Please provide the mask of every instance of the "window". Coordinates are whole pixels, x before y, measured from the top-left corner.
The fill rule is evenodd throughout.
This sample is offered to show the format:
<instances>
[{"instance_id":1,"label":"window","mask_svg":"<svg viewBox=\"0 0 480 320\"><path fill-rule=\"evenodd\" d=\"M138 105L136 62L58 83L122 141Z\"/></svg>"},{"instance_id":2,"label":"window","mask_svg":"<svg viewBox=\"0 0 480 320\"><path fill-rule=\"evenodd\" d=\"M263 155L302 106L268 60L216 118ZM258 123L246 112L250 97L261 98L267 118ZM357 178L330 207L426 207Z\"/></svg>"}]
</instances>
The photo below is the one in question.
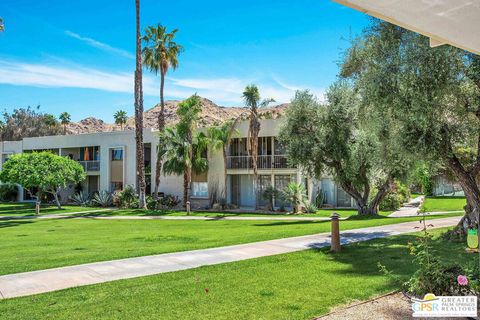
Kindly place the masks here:
<instances>
[{"instance_id":1,"label":"window","mask_svg":"<svg viewBox=\"0 0 480 320\"><path fill-rule=\"evenodd\" d=\"M192 182L192 196L197 197L208 197L208 182Z\"/></svg>"},{"instance_id":2,"label":"window","mask_svg":"<svg viewBox=\"0 0 480 320\"><path fill-rule=\"evenodd\" d=\"M112 149L111 152L111 160L114 161L119 161L123 160L123 149Z\"/></svg>"}]
</instances>

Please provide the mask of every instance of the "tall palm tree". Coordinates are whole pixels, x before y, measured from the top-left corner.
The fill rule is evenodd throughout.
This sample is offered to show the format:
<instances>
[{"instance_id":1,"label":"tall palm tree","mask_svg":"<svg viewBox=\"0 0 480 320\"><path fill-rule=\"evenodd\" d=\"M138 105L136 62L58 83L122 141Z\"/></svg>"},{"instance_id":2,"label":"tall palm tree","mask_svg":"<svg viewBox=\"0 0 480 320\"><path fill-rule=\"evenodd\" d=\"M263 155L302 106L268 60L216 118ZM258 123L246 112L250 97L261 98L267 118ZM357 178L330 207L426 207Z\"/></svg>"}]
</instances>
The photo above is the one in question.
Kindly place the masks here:
<instances>
[{"instance_id":1,"label":"tall palm tree","mask_svg":"<svg viewBox=\"0 0 480 320\"><path fill-rule=\"evenodd\" d=\"M183 47L175 42L174 39L178 29L175 29L170 32L168 32L166 27L159 24L156 26L150 26L145 29L145 34L142 38L145 45L143 52L144 64L149 70L157 75L160 74L160 102L161 108L158 117L158 128L161 133L165 127L165 115L164 92L165 76L169 69L169 68L176 69L178 66L178 55L183 51ZM157 156L154 194L157 198L160 181L160 175L163 157Z\"/></svg>"},{"instance_id":2,"label":"tall palm tree","mask_svg":"<svg viewBox=\"0 0 480 320\"><path fill-rule=\"evenodd\" d=\"M62 112L59 117L60 121L63 126L64 130L64 135L66 135L67 130L67 126L71 121L71 117L69 113L67 112Z\"/></svg>"},{"instance_id":3,"label":"tall palm tree","mask_svg":"<svg viewBox=\"0 0 480 320\"><path fill-rule=\"evenodd\" d=\"M119 125L120 126L122 131L123 131L123 127L126 123L128 118L126 112L122 110L118 110L114 115L115 124Z\"/></svg>"},{"instance_id":4,"label":"tall palm tree","mask_svg":"<svg viewBox=\"0 0 480 320\"><path fill-rule=\"evenodd\" d=\"M255 204L255 208L258 209L258 196L257 192L258 178L258 170L257 166L258 152L258 137L260 130L261 126L259 120L258 112L258 108L266 107L270 103L275 101L272 99L267 99L261 100L261 99L258 87L255 85L249 85L244 89L243 96L246 105L249 109L249 128L247 142L247 150L252 160L252 164L254 173L254 184Z\"/></svg>"},{"instance_id":5,"label":"tall palm tree","mask_svg":"<svg viewBox=\"0 0 480 320\"><path fill-rule=\"evenodd\" d=\"M228 148L231 138L236 134L238 134L238 130L234 128L234 122L228 121L221 125L208 128L207 133L208 143L210 150L215 151L222 150L223 159L224 163L224 187L222 197L226 197L227 193L227 162Z\"/></svg>"},{"instance_id":6,"label":"tall palm tree","mask_svg":"<svg viewBox=\"0 0 480 320\"><path fill-rule=\"evenodd\" d=\"M192 172L199 174L208 171L208 161L202 156L207 147L207 137L202 133L198 132L192 135L191 142L185 132L176 127L177 128L166 128L164 131L164 135L168 142L167 142L165 154L165 161L163 165L163 172L166 174L172 174L183 175L184 183L184 197L183 195L184 207L190 200L190 194Z\"/></svg>"},{"instance_id":7,"label":"tall palm tree","mask_svg":"<svg viewBox=\"0 0 480 320\"><path fill-rule=\"evenodd\" d=\"M136 59L135 82L134 86L135 108L135 127L136 149L136 157L137 175L139 199L139 208L146 209L146 198L145 194L146 186L145 180L144 161L143 125L143 100L142 77L142 68L141 45L140 22L140 0L135 0L136 8Z\"/></svg>"}]
</instances>

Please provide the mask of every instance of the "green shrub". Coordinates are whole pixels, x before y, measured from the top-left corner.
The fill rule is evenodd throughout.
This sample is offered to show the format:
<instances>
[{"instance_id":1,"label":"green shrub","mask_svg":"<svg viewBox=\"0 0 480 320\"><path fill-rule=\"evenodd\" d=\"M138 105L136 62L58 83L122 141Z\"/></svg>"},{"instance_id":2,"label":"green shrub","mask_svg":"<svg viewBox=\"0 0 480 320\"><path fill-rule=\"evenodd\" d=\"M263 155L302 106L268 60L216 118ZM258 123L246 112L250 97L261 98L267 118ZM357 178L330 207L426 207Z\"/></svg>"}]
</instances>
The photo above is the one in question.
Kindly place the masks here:
<instances>
[{"instance_id":1,"label":"green shrub","mask_svg":"<svg viewBox=\"0 0 480 320\"><path fill-rule=\"evenodd\" d=\"M160 196L159 201L160 207L163 209L171 209L177 206L180 202L179 198L177 196L169 195L165 195L161 197Z\"/></svg>"},{"instance_id":2,"label":"green shrub","mask_svg":"<svg viewBox=\"0 0 480 320\"><path fill-rule=\"evenodd\" d=\"M133 187L129 185L125 187L125 189L121 191L114 194L113 199L113 204L118 207L121 208L138 208L139 202L137 195Z\"/></svg>"},{"instance_id":3,"label":"green shrub","mask_svg":"<svg viewBox=\"0 0 480 320\"><path fill-rule=\"evenodd\" d=\"M152 196L148 195L147 194L146 199L147 209L150 210L156 210L157 208L157 202Z\"/></svg>"},{"instance_id":4,"label":"green shrub","mask_svg":"<svg viewBox=\"0 0 480 320\"><path fill-rule=\"evenodd\" d=\"M16 201L18 196L18 189L17 185L10 183L4 183L0 184L0 201Z\"/></svg>"},{"instance_id":5,"label":"green shrub","mask_svg":"<svg viewBox=\"0 0 480 320\"><path fill-rule=\"evenodd\" d=\"M457 264L446 264L440 261L438 257L434 255L430 245L431 237L427 230L425 216L423 218L423 234L418 237L415 244L409 244L410 254L414 256L413 262L418 265L418 269L410 279L404 284L404 288L409 292L417 296L422 297L428 293L432 293L436 295L444 295L448 296L461 295L469 295L475 293L475 285L478 284L478 259L475 268L473 265L471 269L465 268ZM459 277L468 278L468 283L461 283Z\"/></svg>"},{"instance_id":6,"label":"green shrub","mask_svg":"<svg viewBox=\"0 0 480 320\"><path fill-rule=\"evenodd\" d=\"M410 191L408 187L404 185L397 181L395 181L393 186L387 194L380 204L379 208L384 211L391 210L396 210L401 207L402 204L408 202L410 198Z\"/></svg>"},{"instance_id":7,"label":"green shrub","mask_svg":"<svg viewBox=\"0 0 480 320\"><path fill-rule=\"evenodd\" d=\"M169 195L163 195L157 200L155 200L152 196L148 196L146 197L147 207L149 210L158 210L156 209L165 210L169 210L177 206L180 202L180 201L177 196Z\"/></svg>"}]
</instances>

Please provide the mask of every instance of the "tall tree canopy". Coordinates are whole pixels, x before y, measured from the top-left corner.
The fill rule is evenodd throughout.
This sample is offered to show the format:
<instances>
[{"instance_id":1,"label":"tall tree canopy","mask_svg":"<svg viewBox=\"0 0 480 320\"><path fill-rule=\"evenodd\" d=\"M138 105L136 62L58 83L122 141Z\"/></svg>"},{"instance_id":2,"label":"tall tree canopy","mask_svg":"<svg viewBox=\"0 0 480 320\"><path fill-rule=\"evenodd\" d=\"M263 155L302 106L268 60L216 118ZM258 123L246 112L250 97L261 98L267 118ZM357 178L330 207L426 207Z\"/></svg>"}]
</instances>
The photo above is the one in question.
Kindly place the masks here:
<instances>
[{"instance_id":1,"label":"tall tree canopy","mask_svg":"<svg viewBox=\"0 0 480 320\"><path fill-rule=\"evenodd\" d=\"M60 125L52 115L43 113L39 111L39 105L35 108L30 107L14 109L12 113L4 112L3 115L3 120L0 133L2 141L18 141L25 137L34 137L50 135L57 135L62 134L63 131Z\"/></svg>"},{"instance_id":2,"label":"tall tree canopy","mask_svg":"<svg viewBox=\"0 0 480 320\"><path fill-rule=\"evenodd\" d=\"M126 112L122 110L119 110L115 112L114 115L115 124L119 125L121 128L122 131L123 129L123 127L126 123L128 119L127 113Z\"/></svg>"},{"instance_id":3,"label":"tall tree canopy","mask_svg":"<svg viewBox=\"0 0 480 320\"><path fill-rule=\"evenodd\" d=\"M386 195L394 179L404 177L411 163L408 158L403 158L397 150L399 146L395 141L394 136L395 129L392 125L389 130L385 130L388 125L378 119L364 114L360 104L360 99L351 86L343 82L338 82L331 86L327 93L327 104L321 104L309 91L301 91L297 92L287 111L285 121L281 129L280 138L287 147L287 151L290 162L304 170L312 177L321 178L323 174L329 173L342 188L356 201L359 214L377 214L379 204Z\"/></svg>"},{"instance_id":4,"label":"tall tree canopy","mask_svg":"<svg viewBox=\"0 0 480 320\"><path fill-rule=\"evenodd\" d=\"M464 191L467 199L466 215L462 221L464 227L477 223L480 210L480 190L479 186L480 160L480 57L446 45L435 48L430 47L428 38L385 22L374 21L361 37L355 40L347 52L341 68L342 76L351 80L363 99L362 104L383 119L393 119L401 128L397 139L402 142L406 151L426 160L439 161L454 174Z\"/></svg>"},{"instance_id":5,"label":"tall tree canopy","mask_svg":"<svg viewBox=\"0 0 480 320\"><path fill-rule=\"evenodd\" d=\"M71 121L71 115L67 112L62 112L59 117L60 121L63 126L64 132L65 135L67 131L67 126Z\"/></svg>"},{"instance_id":6,"label":"tall tree canopy","mask_svg":"<svg viewBox=\"0 0 480 320\"><path fill-rule=\"evenodd\" d=\"M55 155L50 152L35 152L29 153L16 154L10 157L4 164L0 176L0 180L3 182L15 183L20 185L26 189L36 197L40 203L42 194L48 193L54 196L58 208L61 207L58 195L60 188L65 188L70 183L79 183L85 179L85 174L82 166L77 162L66 157Z\"/></svg>"}]
</instances>

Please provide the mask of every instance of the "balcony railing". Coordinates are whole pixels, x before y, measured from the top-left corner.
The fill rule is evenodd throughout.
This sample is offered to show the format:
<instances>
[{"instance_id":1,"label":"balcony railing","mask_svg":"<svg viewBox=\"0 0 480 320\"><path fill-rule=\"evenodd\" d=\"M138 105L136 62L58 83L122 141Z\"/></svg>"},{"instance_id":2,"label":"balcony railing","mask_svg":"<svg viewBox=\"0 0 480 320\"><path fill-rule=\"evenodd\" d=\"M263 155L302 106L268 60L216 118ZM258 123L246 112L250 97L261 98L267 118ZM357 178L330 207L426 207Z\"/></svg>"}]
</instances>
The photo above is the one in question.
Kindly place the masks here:
<instances>
[{"instance_id":1,"label":"balcony railing","mask_svg":"<svg viewBox=\"0 0 480 320\"><path fill-rule=\"evenodd\" d=\"M92 171L100 171L100 161L98 160L93 160L89 161L78 161L82 166L85 172Z\"/></svg>"},{"instance_id":2,"label":"balcony railing","mask_svg":"<svg viewBox=\"0 0 480 320\"><path fill-rule=\"evenodd\" d=\"M257 159L257 169L287 168L291 168L288 164L287 157L286 155L259 155ZM253 161L251 156L227 156L227 169L248 169L253 168Z\"/></svg>"}]
</instances>

